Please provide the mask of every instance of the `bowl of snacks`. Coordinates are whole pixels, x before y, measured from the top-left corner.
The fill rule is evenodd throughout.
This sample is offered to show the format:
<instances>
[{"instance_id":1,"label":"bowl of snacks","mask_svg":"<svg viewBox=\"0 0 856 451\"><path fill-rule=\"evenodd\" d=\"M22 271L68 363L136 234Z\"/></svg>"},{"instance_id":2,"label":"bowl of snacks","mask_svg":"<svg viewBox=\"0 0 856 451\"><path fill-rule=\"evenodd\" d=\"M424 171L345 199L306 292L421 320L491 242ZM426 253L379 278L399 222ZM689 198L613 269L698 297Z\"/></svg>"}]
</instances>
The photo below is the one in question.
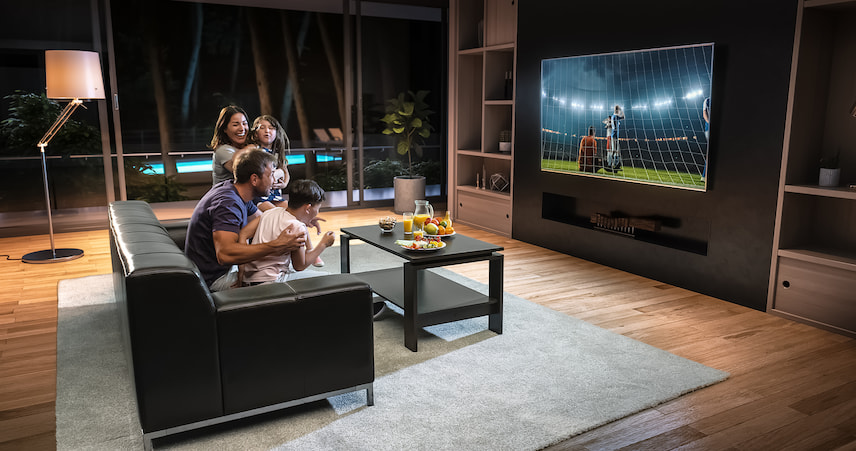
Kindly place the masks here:
<instances>
[{"instance_id":1,"label":"bowl of snacks","mask_svg":"<svg viewBox=\"0 0 856 451\"><path fill-rule=\"evenodd\" d=\"M391 232L394 228L396 224L396 218L391 216L386 216L388 217L379 218L378 222L380 227L384 233Z\"/></svg>"}]
</instances>

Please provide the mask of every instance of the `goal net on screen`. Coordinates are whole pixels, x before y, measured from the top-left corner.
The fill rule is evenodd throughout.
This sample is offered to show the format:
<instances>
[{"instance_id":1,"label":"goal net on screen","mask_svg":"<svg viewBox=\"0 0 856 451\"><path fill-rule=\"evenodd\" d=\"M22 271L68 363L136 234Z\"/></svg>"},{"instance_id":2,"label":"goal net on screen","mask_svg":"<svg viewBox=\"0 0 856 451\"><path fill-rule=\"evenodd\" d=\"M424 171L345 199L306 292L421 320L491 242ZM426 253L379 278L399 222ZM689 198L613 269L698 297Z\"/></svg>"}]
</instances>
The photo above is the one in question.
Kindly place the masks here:
<instances>
[{"instance_id":1,"label":"goal net on screen","mask_svg":"<svg viewBox=\"0 0 856 451\"><path fill-rule=\"evenodd\" d=\"M594 173L613 177L688 187L704 186L707 159L709 119L704 112L710 103L713 44L700 45L542 60L541 123L542 170L579 172L580 140L594 127L598 166Z\"/></svg>"}]
</instances>

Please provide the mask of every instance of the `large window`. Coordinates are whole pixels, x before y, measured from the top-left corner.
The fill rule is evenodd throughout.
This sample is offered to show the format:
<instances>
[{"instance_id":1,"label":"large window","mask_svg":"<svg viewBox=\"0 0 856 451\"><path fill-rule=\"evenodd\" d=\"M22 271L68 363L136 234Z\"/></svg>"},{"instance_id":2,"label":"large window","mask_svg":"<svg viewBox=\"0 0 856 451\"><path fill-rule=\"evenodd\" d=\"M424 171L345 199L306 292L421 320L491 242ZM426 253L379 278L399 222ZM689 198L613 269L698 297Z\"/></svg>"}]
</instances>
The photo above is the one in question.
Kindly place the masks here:
<instances>
[{"instance_id":1,"label":"large window","mask_svg":"<svg viewBox=\"0 0 856 451\"><path fill-rule=\"evenodd\" d=\"M401 90L431 89L435 111L441 111L439 100L444 98L445 27L437 14L423 18L361 16L363 27L356 27L354 18L346 29L341 13L157 0L153 1L115 2L112 11L123 146L128 198L160 194L158 201L197 199L210 187L211 140L219 109L231 103L246 109L250 122L260 114L271 114L281 120L290 139L289 169L293 178L313 178L327 190L336 206L347 206L346 192L349 165L356 174L361 170L369 186L359 185L360 176L353 177L352 189L392 187L392 171L400 170L402 157L390 150L393 143L379 132L379 120L384 100ZM433 161L419 167L433 169L445 167L445 152L439 149L440 133L435 133L432 152L426 152L420 160ZM359 134L347 122L357 125L356 114L361 113L366 159L356 160L357 141L345 142L349 130L355 140ZM357 88L356 61L363 61L363 90ZM347 62L345 30L352 30L347 42L356 56ZM386 5L380 11L390 12L400 6ZM360 109L351 107L360 96L363 100ZM442 120L438 112L435 123L441 132ZM354 86L348 99L346 84ZM379 197L392 198L391 191Z\"/></svg>"},{"instance_id":2,"label":"large window","mask_svg":"<svg viewBox=\"0 0 856 451\"><path fill-rule=\"evenodd\" d=\"M45 5L17 3L11 14L20 16L6 28L14 38L4 41L20 48L4 49L0 82L0 120L26 124L27 134L0 134L0 164L5 175L0 180L0 213L44 211L39 153L35 145L64 106L44 98L44 48L101 50L108 101L86 103L48 146L48 172L54 209L104 207L109 196L155 202L198 199L211 187L211 140L219 109L233 103L246 109L250 121L260 114L272 114L285 125L292 151L288 157L293 178L311 177L328 190L340 206L371 203L372 198L391 204L392 179L406 158L392 151L392 139L380 134L379 118L384 100L406 90L429 90L435 131L418 163L435 186L434 193L443 192L445 160L446 30L444 1L424 0L404 4L350 1L348 17L343 14L345 2L334 0L307 2L251 0L207 3L172 0L98 0L97 9L87 0L69 0L59 14L34 14ZM39 17L43 26L23 25L28 17ZM314 11L290 9L292 3ZM100 30L94 39L92 28Z\"/></svg>"}]
</instances>

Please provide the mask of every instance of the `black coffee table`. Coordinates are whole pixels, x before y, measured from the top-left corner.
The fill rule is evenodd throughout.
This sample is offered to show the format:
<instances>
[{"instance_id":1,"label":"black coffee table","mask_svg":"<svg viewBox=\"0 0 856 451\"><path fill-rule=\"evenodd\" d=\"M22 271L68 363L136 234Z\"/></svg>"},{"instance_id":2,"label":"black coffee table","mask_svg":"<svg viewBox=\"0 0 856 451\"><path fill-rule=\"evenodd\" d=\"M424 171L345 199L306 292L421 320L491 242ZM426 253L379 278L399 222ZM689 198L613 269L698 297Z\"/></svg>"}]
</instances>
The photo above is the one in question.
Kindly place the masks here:
<instances>
[{"instance_id":1,"label":"black coffee table","mask_svg":"<svg viewBox=\"0 0 856 451\"><path fill-rule=\"evenodd\" d=\"M340 238L341 273L350 273L349 244L350 239L358 239L406 260L403 267L358 273L353 275L369 284L374 292L404 310L405 346L412 351L417 351L417 331L422 327L487 315L491 331L502 334L503 290L503 268L504 256L498 252L504 248L459 234L443 239L448 244L445 248L432 251L407 250L395 244L396 240L405 239L400 222L391 233L383 233L377 225L343 228ZM425 269L479 261L489 261L489 296L482 294Z\"/></svg>"}]
</instances>

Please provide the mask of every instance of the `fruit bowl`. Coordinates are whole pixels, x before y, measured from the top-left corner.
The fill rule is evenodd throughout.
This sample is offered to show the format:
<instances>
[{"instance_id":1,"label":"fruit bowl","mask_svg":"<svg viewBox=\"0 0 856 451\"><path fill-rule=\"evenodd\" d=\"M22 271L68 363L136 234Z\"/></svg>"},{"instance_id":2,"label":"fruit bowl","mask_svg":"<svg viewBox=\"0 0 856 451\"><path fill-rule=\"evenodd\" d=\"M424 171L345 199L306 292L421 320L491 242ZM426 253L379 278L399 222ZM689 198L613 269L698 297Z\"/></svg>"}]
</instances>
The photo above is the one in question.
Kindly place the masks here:
<instances>
[{"instance_id":1,"label":"fruit bowl","mask_svg":"<svg viewBox=\"0 0 856 451\"><path fill-rule=\"evenodd\" d=\"M397 222L396 218L391 216L386 216L388 217L379 218L378 223L380 227L384 233L391 232L394 228Z\"/></svg>"}]
</instances>

